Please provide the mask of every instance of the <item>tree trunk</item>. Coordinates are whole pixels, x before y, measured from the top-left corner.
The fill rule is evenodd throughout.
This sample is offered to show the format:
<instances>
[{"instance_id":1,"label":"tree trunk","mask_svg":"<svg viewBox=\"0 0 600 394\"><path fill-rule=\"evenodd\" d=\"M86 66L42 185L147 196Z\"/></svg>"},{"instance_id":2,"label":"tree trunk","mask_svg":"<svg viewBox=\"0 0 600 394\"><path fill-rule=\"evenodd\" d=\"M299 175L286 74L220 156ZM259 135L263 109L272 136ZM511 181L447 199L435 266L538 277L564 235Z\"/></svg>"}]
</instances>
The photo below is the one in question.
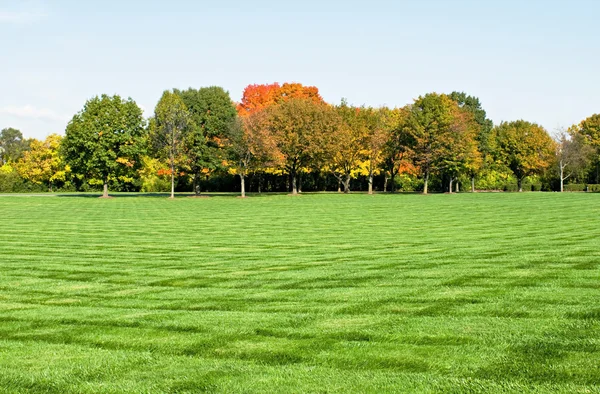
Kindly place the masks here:
<instances>
[{"instance_id":1,"label":"tree trunk","mask_svg":"<svg viewBox=\"0 0 600 394\"><path fill-rule=\"evenodd\" d=\"M395 188L395 174L392 170L391 174L391 178L390 179L391 183L390 192L393 193L396 191Z\"/></svg>"},{"instance_id":2,"label":"tree trunk","mask_svg":"<svg viewBox=\"0 0 600 394\"><path fill-rule=\"evenodd\" d=\"M262 176L259 172L258 177L258 194L261 194L262 186Z\"/></svg>"},{"instance_id":3,"label":"tree trunk","mask_svg":"<svg viewBox=\"0 0 600 394\"><path fill-rule=\"evenodd\" d=\"M350 183L351 179L350 175L347 175L345 180L344 181L344 193L347 194L350 192Z\"/></svg>"},{"instance_id":4,"label":"tree trunk","mask_svg":"<svg viewBox=\"0 0 600 394\"><path fill-rule=\"evenodd\" d=\"M108 192L108 184L107 180L105 180L103 186L103 198L107 198L109 197Z\"/></svg>"},{"instance_id":5,"label":"tree trunk","mask_svg":"<svg viewBox=\"0 0 600 394\"><path fill-rule=\"evenodd\" d=\"M301 174L302 173L298 174L298 193L302 193L302 178Z\"/></svg>"},{"instance_id":6,"label":"tree trunk","mask_svg":"<svg viewBox=\"0 0 600 394\"><path fill-rule=\"evenodd\" d=\"M368 185L368 194L373 194L373 173L371 170L369 174Z\"/></svg>"},{"instance_id":7,"label":"tree trunk","mask_svg":"<svg viewBox=\"0 0 600 394\"><path fill-rule=\"evenodd\" d=\"M522 185L522 179L518 179L518 190L519 192L523 192Z\"/></svg>"},{"instance_id":8,"label":"tree trunk","mask_svg":"<svg viewBox=\"0 0 600 394\"><path fill-rule=\"evenodd\" d=\"M560 192L564 192L564 169L562 159L559 164L560 168Z\"/></svg>"},{"instance_id":9,"label":"tree trunk","mask_svg":"<svg viewBox=\"0 0 600 394\"><path fill-rule=\"evenodd\" d=\"M452 194L453 192L453 179L454 178L450 177L449 184L449 194Z\"/></svg>"},{"instance_id":10,"label":"tree trunk","mask_svg":"<svg viewBox=\"0 0 600 394\"><path fill-rule=\"evenodd\" d=\"M244 198L246 197L245 190L245 179L244 175L240 174L241 186L241 197Z\"/></svg>"},{"instance_id":11,"label":"tree trunk","mask_svg":"<svg viewBox=\"0 0 600 394\"><path fill-rule=\"evenodd\" d=\"M174 181L174 173L175 175L174 168L174 164L172 159L171 162L171 194L170 198L173 199L174 199L174 188L175 190Z\"/></svg>"},{"instance_id":12,"label":"tree trunk","mask_svg":"<svg viewBox=\"0 0 600 394\"><path fill-rule=\"evenodd\" d=\"M473 175L471 178L471 190L474 194L475 192L475 178Z\"/></svg>"},{"instance_id":13,"label":"tree trunk","mask_svg":"<svg viewBox=\"0 0 600 394\"><path fill-rule=\"evenodd\" d=\"M342 192L341 187L341 181L338 177L338 193L341 193Z\"/></svg>"},{"instance_id":14,"label":"tree trunk","mask_svg":"<svg viewBox=\"0 0 600 394\"><path fill-rule=\"evenodd\" d=\"M456 193L459 193L460 191L460 185L458 181L456 183L455 189Z\"/></svg>"},{"instance_id":15,"label":"tree trunk","mask_svg":"<svg viewBox=\"0 0 600 394\"><path fill-rule=\"evenodd\" d=\"M199 182L199 178L198 174L194 174L193 181L193 191L196 196L200 196L201 192L201 188Z\"/></svg>"},{"instance_id":16,"label":"tree trunk","mask_svg":"<svg viewBox=\"0 0 600 394\"><path fill-rule=\"evenodd\" d=\"M292 177L292 195L296 195L298 194L297 185L297 181L296 174L293 174Z\"/></svg>"},{"instance_id":17,"label":"tree trunk","mask_svg":"<svg viewBox=\"0 0 600 394\"><path fill-rule=\"evenodd\" d=\"M424 182L424 187L423 194L428 194L428 188L429 172L427 172L425 173Z\"/></svg>"},{"instance_id":18,"label":"tree trunk","mask_svg":"<svg viewBox=\"0 0 600 394\"><path fill-rule=\"evenodd\" d=\"M388 179L387 172L384 176L384 184L383 191L386 192L387 192L387 187Z\"/></svg>"}]
</instances>

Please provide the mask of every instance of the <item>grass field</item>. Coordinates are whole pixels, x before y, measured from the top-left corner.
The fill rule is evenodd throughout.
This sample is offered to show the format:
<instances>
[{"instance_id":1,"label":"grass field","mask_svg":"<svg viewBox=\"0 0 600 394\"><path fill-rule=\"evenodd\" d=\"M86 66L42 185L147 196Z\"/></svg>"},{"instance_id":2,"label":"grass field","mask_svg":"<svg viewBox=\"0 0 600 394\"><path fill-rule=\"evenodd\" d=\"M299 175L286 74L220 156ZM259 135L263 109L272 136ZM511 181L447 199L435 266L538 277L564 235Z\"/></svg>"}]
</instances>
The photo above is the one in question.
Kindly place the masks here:
<instances>
[{"instance_id":1,"label":"grass field","mask_svg":"<svg viewBox=\"0 0 600 394\"><path fill-rule=\"evenodd\" d=\"M525 392L600 393L600 194L525 193L521 194L403 195L334 195L274 196L240 199L221 196L203 199L181 198L125 197L108 200L79 197L0 197L0 392L78 393L105 392L281 392L450 392L454 393Z\"/></svg>"}]
</instances>

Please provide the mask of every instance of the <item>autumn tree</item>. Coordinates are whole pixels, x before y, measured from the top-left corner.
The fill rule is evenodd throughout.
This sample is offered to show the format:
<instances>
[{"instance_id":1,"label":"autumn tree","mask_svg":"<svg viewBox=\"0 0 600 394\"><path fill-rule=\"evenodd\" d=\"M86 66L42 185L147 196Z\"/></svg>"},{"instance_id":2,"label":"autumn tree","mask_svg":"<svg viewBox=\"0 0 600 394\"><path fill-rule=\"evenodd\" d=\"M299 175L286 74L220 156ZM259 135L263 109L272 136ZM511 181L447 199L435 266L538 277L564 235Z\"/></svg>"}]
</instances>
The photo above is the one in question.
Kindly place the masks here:
<instances>
[{"instance_id":1,"label":"autumn tree","mask_svg":"<svg viewBox=\"0 0 600 394\"><path fill-rule=\"evenodd\" d=\"M390 109L386 107L382 107L378 111L379 122L383 135L389 135L382 148L382 165L386 172L385 176L384 191L387 191L388 175L391 182L391 192L395 191L395 176L404 169L413 167L411 163L413 140L411 133L408 132L406 126L406 120L410 111L410 107L408 107Z\"/></svg>"},{"instance_id":2,"label":"autumn tree","mask_svg":"<svg viewBox=\"0 0 600 394\"><path fill-rule=\"evenodd\" d=\"M250 172L260 166L270 164L274 158L273 154L277 149L274 139L267 133L267 114L263 111L258 111L242 117L238 117L230 126L226 141L226 146L230 167L240 178L240 183L241 197L245 197L245 181Z\"/></svg>"},{"instance_id":3,"label":"autumn tree","mask_svg":"<svg viewBox=\"0 0 600 394\"><path fill-rule=\"evenodd\" d=\"M103 197L108 198L108 186L109 180L122 176L134 174L139 164L139 157L144 151L145 122L141 110L133 100L129 99L125 100L116 95L112 96L103 95L87 101L82 111L75 115L67 126L64 138L61 147L66 162L71 168L74 173L99 179L103 182Z\"/></svg>"},{"instance_id":4,"label":"autumn tree","mask_svg":"<svg viewBox=\"0 0 600 394\"><path fill-rule=\"evenodd\" d=\"M453 116L453 120L447 136L449 149L446 151L446 155L441 158L440 163L440 167L448 177L449 184L448 189L449 194L453 192L453 184L461 174L468 174L471 179L471 183L472 191L474 191L474 176L481 167L482 160L481 155L478 149L477 137L479 130L479 126L475 121L471 112L457 106L452 107ZM457 189L458 192L458 183L456 183Z\"/></svg>"},{"instance_id":5,"label":"autumn tree","mask_svg":"<svg viewBox=\"0 0 600 394\"><path fill-rule=\"evenodd\" d=\"M596 155L596 165L595 184L600 183L600 114L595 114L583 120L578 126L573 127L573 132L578 133L584 136L585 140L588 144L594 148Z\"/></svg>"},{"instance_id":6,"label":"autumn tree","mask_svg":"<svg viewBox=\"0 0 600 394\"><path fill-rule=\"evenodd\" d=\"M175 184L175 176L176 170L186 161L184 156L186 144L190 132L195 126L188 111L186 106L180 96L176 92L165 91L157 104L151 130L152 136L152 141L155 148L161 155L168 157L171 177L171 198L174 198Z\"/></svg>"},{"instance_id":7,"label":"autumn tree","mask_svg":"<svg viewBox=\"0 0 600 394\"><path fill-rule=\"evenodd\" d=\"M198 89L188 89L184 91L174 91L181 97L189 112L194 125L190 130L186 139L185 147L188 164L193 177L193 188L196 195L200 194L199 177L202 172L208 173L220 167L225 159L224 151L225 139L234 123L237 115L235 106L230 97L229 93L219 86L211 86Z\"/></svg>"},{"instance_id":8,"label":"autumn tree","mask_svg":"<svg viewBox=\"0 0 600 394\"><path fill-rule=\"evenodd\" d=\"M459 153L464 133L462 119L457 116L458 105L446 95L442 94L431 93L421 97L411 106L406 121L405 130L410 136L412 140L412 146L413 158L423 178L424 184L423 194L428 194L428 184L431 174L440 170L455 171L456 162L461 160Z\"/></svg>"},{"instance_id":9,"label":"autumn tree","mask_svg":"<svg viewBox=\"0 0 600 394\"><path fill-rule=\"evenodd\" d=\"M341 104L335 108L338 116L334 119L337 123L332 129L333 132L324 136L326 141L326 148L325 165L338 180L339 184L343 184L344 193L349 193L350 189L350 182L354 172L357 171L362 161L366 158L368 127L367 118L360 112L365 112L366 108L359 108L350 106L344 99Z\"/></svg>"},{"instance_id":10,"label":"autumn tree","mask_svg":"<svg viewBox=\"0 0 600 394\"><path fill-rule=\"evenodd\" d=\"M555 137L556 143L556 162L557 170L560 182L560 191L564 192L564 183L566 180L588 168L595 153L595 151L587 142L582 134L576 132L571 134L566 131L561 129L557 133Z\"/></svg>"},{"instance_id":11,"label":"autumn tree","mask_svg":"<svg viewBox=\"0 0 600 394\"><path fill-rule=\"evenodd\" d=\"M483 108L480 101L477 97L470 96L463 92L455 92L450 93L449 97L458 104L460 108L472 114L474 122L478 126L475 130L475 139L477 143L476 149L479 153L475 159L471 161L467 167L467 172L471 180L471 191L475 193L475 178L479 173L489 162L492 157L491 150L492 145L490 139L491 132L493 128L493 124L492 120L488 119L486 112Z\"/></svg>"},{"instance_id":12,"label":"autumn tree","mask_svg":"<svg viewBox=\"0 0 600 394\"><path fill-rule=\"evenodd\" d=\"M247 86L244 90L241 102L238 104L237 109L240 116L244 116L251 113L282 103L284 101L292 99L303 99L311 101L315 103L322 103L323 101L317 88L313 86L305 86L299 83L284 83L282 86L277 83L271 84L254 84Z\"/></svg>"},{"instance_id":13,"label":"autumn tree","mask_svg":"<svg viewBox=\"0 0 600 394\"><path fill-rule=\"evenodd\" d=\"M41 185L46 185L51 192L54 182L64 182L66 179L66 175L69 171L69 168L65 166L60 156L59 150L62 137L56 134L52 134L43 141L33 139L28 150L24 152L22 157L16 162L15 167L20 176L24 179L34 184Z\"/></svg>"},{"instance_id":14,"label":"autumn tree","mask_svg":"<svg viewBox=\"0 0 600 394\"><path fill-rule=\"evenodd\" d=\"M299 170L325 155L325 148L327 144L324 138L335 133L337 125L337 114L333 108L325 104L305 99L291 99L283 101L281 104L267 108L267 131L273 140L277 150L274 154L280 167L290 176L292 183L291 188L294 195L298 194L297 179Z\"/></svg>"},{"instance_id":15,"label":"autumn tree","mask_svg":"<svg viewBox=\"0 0 600 394\"><path fill-rule=\"evenodd\" d=\"M524 179L528 176L540 173L550 166L555 150L555 144L544 128L536 124L521 120L510 122L503 122L498 126L493 129L493 137L497 146L496 151L497 159L508 167L513 173L517 180L519 192L522 192L522 184Z\"/></svg>"}]
</instances>

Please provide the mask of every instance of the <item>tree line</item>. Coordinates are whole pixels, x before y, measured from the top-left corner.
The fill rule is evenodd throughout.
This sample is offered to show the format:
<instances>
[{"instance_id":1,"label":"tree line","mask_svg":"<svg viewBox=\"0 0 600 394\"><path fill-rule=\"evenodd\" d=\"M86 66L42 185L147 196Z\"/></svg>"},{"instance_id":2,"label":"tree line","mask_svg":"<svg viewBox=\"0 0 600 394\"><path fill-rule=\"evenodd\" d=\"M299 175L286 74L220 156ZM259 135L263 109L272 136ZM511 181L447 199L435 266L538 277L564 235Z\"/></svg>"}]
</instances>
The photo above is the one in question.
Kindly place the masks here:
<instances>
[{"instance_id":1,"label":"tree line","mask_svg":"<svg viewBox=\"0 0 600 394\"><path fill-rule=\"evenodd\" d=\"M600 115L596 114L565 130L557 130L552 137L541 125L522 120L492 124L478 98L459 92L448 94L428 93L401 108L354 106L345 101L335 105L324 102L317 88L296 83L248 85L239 104L234 102L222 87L164 91L149 119L132 99L103 95L89 99L67 125L64 136L54 134L42 141L24 138L19 130L7 128L0 132L0 192L54 190L101 190L106 198L109 190L159 192L193 191L198 196L204 188L214 191L239 191L244 197L249 184L254 191L286 191L297 194L304 190L337 190L347 193L352 190L383 191L457 192L462 189L481 190L588 190L597 191L600 173Z\"/></svg>"}]
</instances>

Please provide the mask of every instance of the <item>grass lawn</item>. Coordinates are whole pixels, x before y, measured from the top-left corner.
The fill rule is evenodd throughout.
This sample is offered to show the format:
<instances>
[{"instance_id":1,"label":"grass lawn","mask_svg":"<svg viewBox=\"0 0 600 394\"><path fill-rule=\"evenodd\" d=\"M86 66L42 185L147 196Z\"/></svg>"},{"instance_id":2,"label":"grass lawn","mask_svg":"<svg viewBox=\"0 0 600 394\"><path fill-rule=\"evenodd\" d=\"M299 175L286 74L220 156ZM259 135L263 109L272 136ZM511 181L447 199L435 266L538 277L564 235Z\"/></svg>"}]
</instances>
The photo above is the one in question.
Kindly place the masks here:
<instances>
[{"instance_id":1,"label":"grass lawn","mask_svg":"<svg viewBox=\"0 0 600 394\"><path fill-rule=\"evenodd\" d=\"M121 197L109 200L80 197L0 196L0 393L191 392L415 392L438 393L542 392L585 393L600 391L600 194L504 193L446 195L348 195L324 194L293 197L281 195L243 199L221 196L210 198Z\"/></svg>"}]
</instances>

